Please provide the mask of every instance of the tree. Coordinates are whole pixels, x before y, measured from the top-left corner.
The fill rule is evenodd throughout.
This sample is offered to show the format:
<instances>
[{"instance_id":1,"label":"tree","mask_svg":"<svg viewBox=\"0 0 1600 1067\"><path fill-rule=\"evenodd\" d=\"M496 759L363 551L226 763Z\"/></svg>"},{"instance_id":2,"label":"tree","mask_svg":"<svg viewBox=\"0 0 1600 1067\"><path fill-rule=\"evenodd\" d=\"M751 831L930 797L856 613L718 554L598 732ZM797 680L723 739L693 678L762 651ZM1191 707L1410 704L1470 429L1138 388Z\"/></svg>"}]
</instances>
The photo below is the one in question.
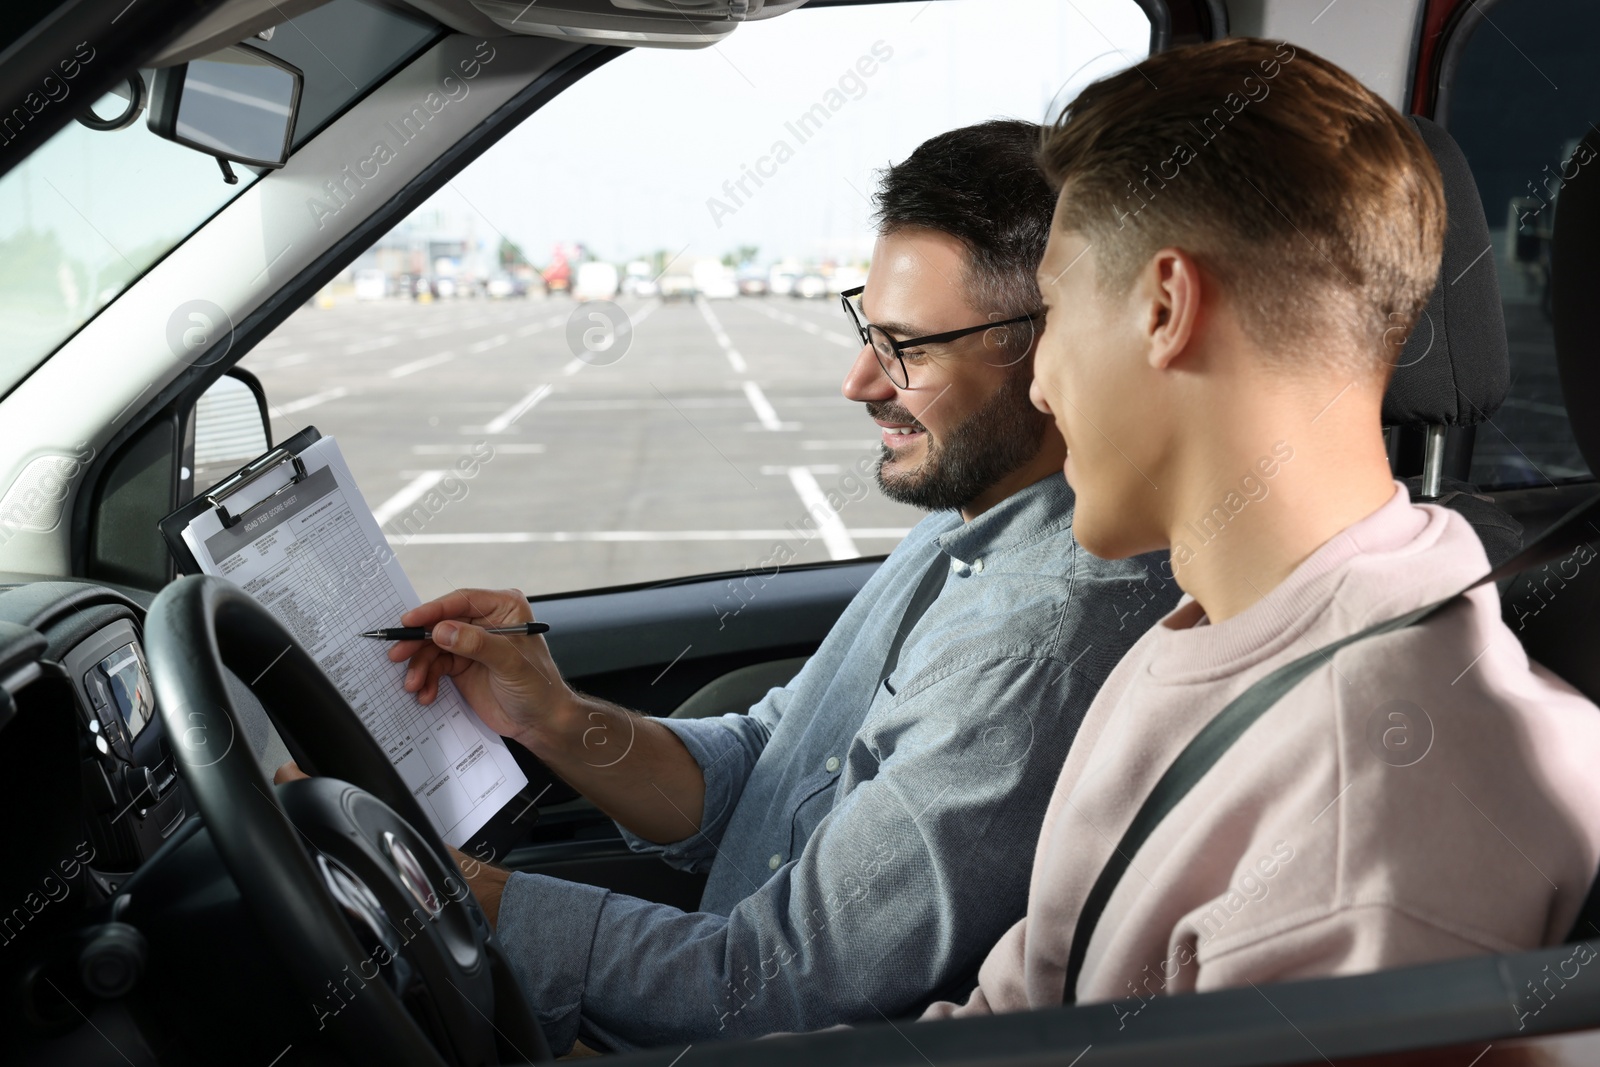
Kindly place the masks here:
<instances>
[{"instance_id":1,"label":"tree","mask_svg":"<svg viewBox=\"0 0 1600 1067\"><path fill-rule=\"evenodd\" d=\"M517 244L502 236L498 251L498 260L502 269L508 269L514 266L528 266L529 262L520 248Z\"/></svg>"}]
</instances>

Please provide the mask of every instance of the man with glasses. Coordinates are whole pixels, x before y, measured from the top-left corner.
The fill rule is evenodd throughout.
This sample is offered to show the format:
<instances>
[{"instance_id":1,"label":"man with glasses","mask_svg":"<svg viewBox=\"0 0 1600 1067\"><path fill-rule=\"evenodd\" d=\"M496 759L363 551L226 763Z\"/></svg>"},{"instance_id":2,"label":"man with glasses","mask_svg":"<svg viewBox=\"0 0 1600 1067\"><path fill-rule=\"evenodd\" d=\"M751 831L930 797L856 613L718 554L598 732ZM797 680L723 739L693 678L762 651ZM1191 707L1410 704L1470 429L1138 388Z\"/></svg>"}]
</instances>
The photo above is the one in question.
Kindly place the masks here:
<instances>
[{"instance_id":1,"label":"man with glasses","mask_svg":"<svg viewBox=\"0 0 1600 1067\"><path fill-rule=\"evenodd\" d=\"M860 360L845 383L846 396L866 402L868 412L882 428L885 453L878 469L879 484L892 499L928 509L958 508L966 519L1010 494L1015 488L1039 480L1038 463L1043 455L1056 453L1059 442L1040 443L1031 413L1019 402L1018 383L1025 401L1028 375L1008 372L983 408L965 416L947 414L965 405L950 402L940 413L931 411L939 395L928 396L930 389L955 387L942 372L963 361L948 358L963 348L974 352L976 345L955 343L983 332L983 351L977 367L1015 367L1028 359L1039 313L1035 312L902 340L890 332L917 333L920 326L868 322L861 304L866 285L842 292L841 300L861 339L898 395L925 397L928 413L941 422L960 420L945 438L929 437L926 427L915 419L888 423L879 417L890 410L872 396L883 392L883 382ZM935 230L913 234L909 228L882 238L878 250L912 257L910 285L931 297L938 290L919 274L940 273L936 260L965 257L960 238ZM921 453L911 451L915 442L926 446ZM956 288L942 275L943 288Z\"/></svg>"},{"instance_id":2,"label":"man with glasses","mask_svg":"<svg viewBox=\"0 0 1600 1067\"><path fill-rule=\"evenodd\" d=\"M1040 296L1034 274L1048 236L1054 195L1034 164L1039 127L1007 120L936 136L884 176L876 201L880 231L866 286L844 296L863 345L842 386L883 432L877 479L887 496L931 510L867 583L799 674L744 713L699 720L652 719L570 690L541 639L486 635L481 627L531 620L530 606L518 591L463 590L416 608L403 623L432 626L432 641L397 643L390 657L412 659L405 687L429 702L446 674L494 730L524 745L619 823L631 845L687 870L710 870L700 911L692 913L557 878L465 865L557 1053L577 1040L610 1050L814 1028L912 1014L934 999L964 995L986 950L1025 910L1028 864L1052 784L1088 703L1126 648L1177 599L1157 560L1100 561L1076 547L1061 437L1027 399ZM623 759L596 760L584 744L596 736L630 743Z\"/></svg>"}]
</instances>

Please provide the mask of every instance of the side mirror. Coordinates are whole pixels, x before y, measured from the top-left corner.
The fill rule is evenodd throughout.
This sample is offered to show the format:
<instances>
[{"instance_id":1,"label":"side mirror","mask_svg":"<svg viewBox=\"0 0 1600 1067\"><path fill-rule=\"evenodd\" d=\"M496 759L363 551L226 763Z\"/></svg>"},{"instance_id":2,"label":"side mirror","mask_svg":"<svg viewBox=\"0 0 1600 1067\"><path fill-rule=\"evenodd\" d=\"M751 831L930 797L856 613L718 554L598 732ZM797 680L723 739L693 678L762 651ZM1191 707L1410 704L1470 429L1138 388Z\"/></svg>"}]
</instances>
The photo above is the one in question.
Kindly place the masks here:
<instances>
[{"instance_id":1,"label":"side mirror","mask_svg":"<svg viewBox=\"0 0 1600 1067\"><path fill-rule=\"evenodd\" d=\"M210 385L198 399L191 417L192 447L186 467L189 472L180 495L185 502L208 489L246 463L267 451L271 446L270 423L267 404L261 383L251 371L235 367Z\"/></svg>"},{"instance_id":2,"label":"side mirror","mask_svg":"<svg viewBox=\"0 0 1600 1067\"><path fill-rule=\"evenodd\" d=\"M267 53L246 45L232 45L202 58L156 70L153 82L148 128L157 135L227 161L268 168L282 167L288 158L304 77L299 69Z\"/></svg>"}]
</instances>

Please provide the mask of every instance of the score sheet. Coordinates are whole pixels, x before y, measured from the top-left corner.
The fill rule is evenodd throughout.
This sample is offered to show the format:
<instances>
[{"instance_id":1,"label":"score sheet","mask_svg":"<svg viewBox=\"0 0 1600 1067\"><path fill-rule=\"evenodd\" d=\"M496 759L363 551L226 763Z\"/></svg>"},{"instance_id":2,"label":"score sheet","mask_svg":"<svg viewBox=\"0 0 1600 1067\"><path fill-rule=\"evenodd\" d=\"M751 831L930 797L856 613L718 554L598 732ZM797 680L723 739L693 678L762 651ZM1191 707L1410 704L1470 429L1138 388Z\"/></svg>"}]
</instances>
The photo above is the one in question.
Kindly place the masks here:
<instances>
[{"instance_id":1,"label":"score sheet","mask_svg":"<svg viewBox=\"0 0 1600 1067\"><path fill-rule=\"evenodd\" d=\"M399 625L400 614L421 603L357 487L333 437L322 437L299 454L307 474L291 487L292 469L288 464L258 480L237 496L257 501L239 509L233 497L225 505L239 520L227 528L215 508L202 511L181 534L204 572L233 581L269 610L322 668L379 743L446 843L460 847L528 782L502 740L482 723L448 678L441 679L434 703L425 706L402 688L406 665L388 660L389 643L359 636L362 631Z\"/></svg>"}]
</instances>

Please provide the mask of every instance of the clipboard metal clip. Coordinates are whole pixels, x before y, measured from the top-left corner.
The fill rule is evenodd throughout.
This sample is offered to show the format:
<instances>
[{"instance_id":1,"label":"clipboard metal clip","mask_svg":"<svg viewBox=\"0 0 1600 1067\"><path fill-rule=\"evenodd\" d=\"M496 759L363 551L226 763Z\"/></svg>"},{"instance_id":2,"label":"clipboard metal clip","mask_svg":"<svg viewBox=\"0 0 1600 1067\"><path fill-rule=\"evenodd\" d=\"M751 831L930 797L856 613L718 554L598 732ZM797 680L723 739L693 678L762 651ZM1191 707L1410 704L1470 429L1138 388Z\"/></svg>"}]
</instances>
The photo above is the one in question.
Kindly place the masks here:
<instances>
[{"instance_id":1,"label":"clipboard metal clip","mask_svg":"<svg viewBox=\"0 0 1600 1067\"><path fill-rule=\"evenodd\" d=\"M294 470L291 480L260 501L253 502L250 507L272 498L300 482L307 474L304 463L300 456L281 446L268 452L230 476L204 495L206 499L216 510L224 528L230 528L240 521L242 514L230 514L223 501L271 471L276 469L286 460L292 462Z\"/></svg>"}]
</instances>

